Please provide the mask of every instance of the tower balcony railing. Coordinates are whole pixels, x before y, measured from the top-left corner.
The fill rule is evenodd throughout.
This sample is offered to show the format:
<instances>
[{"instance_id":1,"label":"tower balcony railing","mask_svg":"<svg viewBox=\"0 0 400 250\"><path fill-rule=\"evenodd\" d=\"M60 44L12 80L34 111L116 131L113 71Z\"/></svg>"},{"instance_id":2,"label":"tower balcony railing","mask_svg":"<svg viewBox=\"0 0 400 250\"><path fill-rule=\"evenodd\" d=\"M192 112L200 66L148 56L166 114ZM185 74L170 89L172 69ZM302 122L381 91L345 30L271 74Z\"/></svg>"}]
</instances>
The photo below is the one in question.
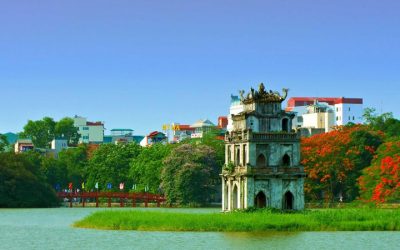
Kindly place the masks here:
<instances>
[{"instance_id":1,"label":"tower balcony railing","mask_svg":"<svg viewBox=\"0 0 400 250\"><path fill-rule=\"evenodd\" d=\"M282 131L272 132L262 132L258 133L256 132L252 132L252 130L243 130L241 131L237 131L227 132L225 135L225 140L226 142L235 141L266 141L271 140L269 141L279 140L277 141L284 140L299 140L300 138L300 133L294 132L286 132Z\"/></svg>"},{"instance_id":2,"label":"tower balcony railing","mask_svg":"<svg viewBox=\"0 0 400 250\"><path fill-rule=\"evenodd\" d=\"M303 175L305 174L303 166L286 167L280 166L255 167L253 167L249 165L245 166L235 166L234 171L229 174L236 173L234 174L245 175L254 175L252 174L261 175L280 175L284 174L295 175ZM226 170L222 172L225 173L229 173Z\"/></svg>"}]
</instances>

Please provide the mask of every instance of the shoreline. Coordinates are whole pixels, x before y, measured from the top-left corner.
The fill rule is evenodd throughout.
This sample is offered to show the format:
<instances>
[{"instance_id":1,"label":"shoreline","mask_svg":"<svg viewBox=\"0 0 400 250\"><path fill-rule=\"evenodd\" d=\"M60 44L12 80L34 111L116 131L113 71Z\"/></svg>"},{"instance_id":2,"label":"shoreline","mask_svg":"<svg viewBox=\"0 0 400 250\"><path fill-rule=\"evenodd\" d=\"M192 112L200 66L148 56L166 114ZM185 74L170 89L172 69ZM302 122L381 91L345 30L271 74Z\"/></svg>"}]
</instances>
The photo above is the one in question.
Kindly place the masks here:
<instances>
[{"instance_id":1,"label":"shoreline","mask_svg":"<svg viewBox=\"0 0 400 250\"><path fill-rule=\"evenodd\" d=\"M254 212L208 213L203 214L197 213L181 213L174 211L163 212L161 211L98 211L73 224L74 227L91 229L112 230L162 231L193 232L260 232L283 231L293 231L297 232L304 231L400 231L400 210L392 209L321 209L319 210L309 210L301 212L289 213L272 212L267 210Z\"/></svg>"}]
</instances>

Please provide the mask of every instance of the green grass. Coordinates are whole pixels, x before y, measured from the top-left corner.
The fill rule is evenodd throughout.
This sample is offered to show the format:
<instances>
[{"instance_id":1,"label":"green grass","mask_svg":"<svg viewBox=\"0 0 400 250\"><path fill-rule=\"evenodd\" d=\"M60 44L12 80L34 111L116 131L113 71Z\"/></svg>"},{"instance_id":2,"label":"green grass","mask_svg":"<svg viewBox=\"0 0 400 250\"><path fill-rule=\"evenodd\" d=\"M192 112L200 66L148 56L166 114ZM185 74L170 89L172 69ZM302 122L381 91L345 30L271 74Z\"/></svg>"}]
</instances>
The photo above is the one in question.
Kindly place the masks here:
<instances>
[{"instance_id":1,"label":"green grass","mask_svg":"<svg viewBox=\"0 0 400 250\"><path fill-rule=\"evenodd\" d=\"M252 232L275 231L396 231L400 230L400 210L394 209L358 209L324 209L294 213L282 213L266 210L248 213L244 212L199 214L171 212L145 211L103 211L92 214L82 220L75 223L74 227L98 229L121 230L162 231L203 231L226 232Z\"/></svg>"}]
</instances>

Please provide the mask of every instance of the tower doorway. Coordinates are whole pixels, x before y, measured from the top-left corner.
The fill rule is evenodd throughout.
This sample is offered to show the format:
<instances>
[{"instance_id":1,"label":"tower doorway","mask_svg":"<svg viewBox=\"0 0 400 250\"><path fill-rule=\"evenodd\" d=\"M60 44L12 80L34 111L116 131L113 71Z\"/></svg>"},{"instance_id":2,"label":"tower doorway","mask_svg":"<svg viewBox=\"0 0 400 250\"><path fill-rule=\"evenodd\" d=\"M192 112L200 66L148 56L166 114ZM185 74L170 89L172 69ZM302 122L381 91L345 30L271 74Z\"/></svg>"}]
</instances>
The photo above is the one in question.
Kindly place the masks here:
<instances>
[{"instance_id":1,"label":"tower doorway","mask_svg":"<svg viewBox=\"0 0 400 250\"><path fill-rule=\"evenodd\" d=\"M255 200L255 207L258 208L265 208L266 206L266 197L264 193L264 192L261 191L256 195Z\"/></svg>"},{"instance_id":2,"label":"tower doorway","mask_svg":"<svg viewBox=\"0 0 400 250\"><path fill-rule=\"evenodd\" d=\"M292 193L289 191L287 191L284 196L283 203L283 209L286 210L293 210L294 201L294 197Z\"/></svg>"},{"instance_id":3,"label":"tower doorway","mask_svg":"<svg viewBox=\"0 0 400 250\"><path fill-rule=\"evenodd\" d=\"M232 192L232 209L237 209L238 207L238 190L237 185L234 185Z\"/></svg>"}]
</instances>

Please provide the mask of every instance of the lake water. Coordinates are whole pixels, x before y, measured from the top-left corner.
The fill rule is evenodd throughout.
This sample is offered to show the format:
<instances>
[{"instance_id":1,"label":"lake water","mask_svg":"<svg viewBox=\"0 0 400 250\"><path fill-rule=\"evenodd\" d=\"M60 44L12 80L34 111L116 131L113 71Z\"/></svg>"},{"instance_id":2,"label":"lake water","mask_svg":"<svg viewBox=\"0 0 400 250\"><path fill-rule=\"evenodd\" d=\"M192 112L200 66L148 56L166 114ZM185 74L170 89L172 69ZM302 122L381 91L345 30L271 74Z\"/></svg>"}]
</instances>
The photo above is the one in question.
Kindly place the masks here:
<instances>
[{"instance_id":1,"label":"lake water","mask_svg":"<svg viewBox=\"0 0 400 250\"><path fill-rule=\"evenodd\" d=\"M110 231L79 229L71 227L72 223L95 211L103 210L108 208L56 208L52 209L0 209L0 249L107 249L209 249L330 249L364 249L400 249L400 232L311 232L289 233L225 233L203 232L198 233L188 232L151 232L129 231ZM173 211L192 212L218 212L218 209L173 209Z\"/></svg>"}]
</instances>

